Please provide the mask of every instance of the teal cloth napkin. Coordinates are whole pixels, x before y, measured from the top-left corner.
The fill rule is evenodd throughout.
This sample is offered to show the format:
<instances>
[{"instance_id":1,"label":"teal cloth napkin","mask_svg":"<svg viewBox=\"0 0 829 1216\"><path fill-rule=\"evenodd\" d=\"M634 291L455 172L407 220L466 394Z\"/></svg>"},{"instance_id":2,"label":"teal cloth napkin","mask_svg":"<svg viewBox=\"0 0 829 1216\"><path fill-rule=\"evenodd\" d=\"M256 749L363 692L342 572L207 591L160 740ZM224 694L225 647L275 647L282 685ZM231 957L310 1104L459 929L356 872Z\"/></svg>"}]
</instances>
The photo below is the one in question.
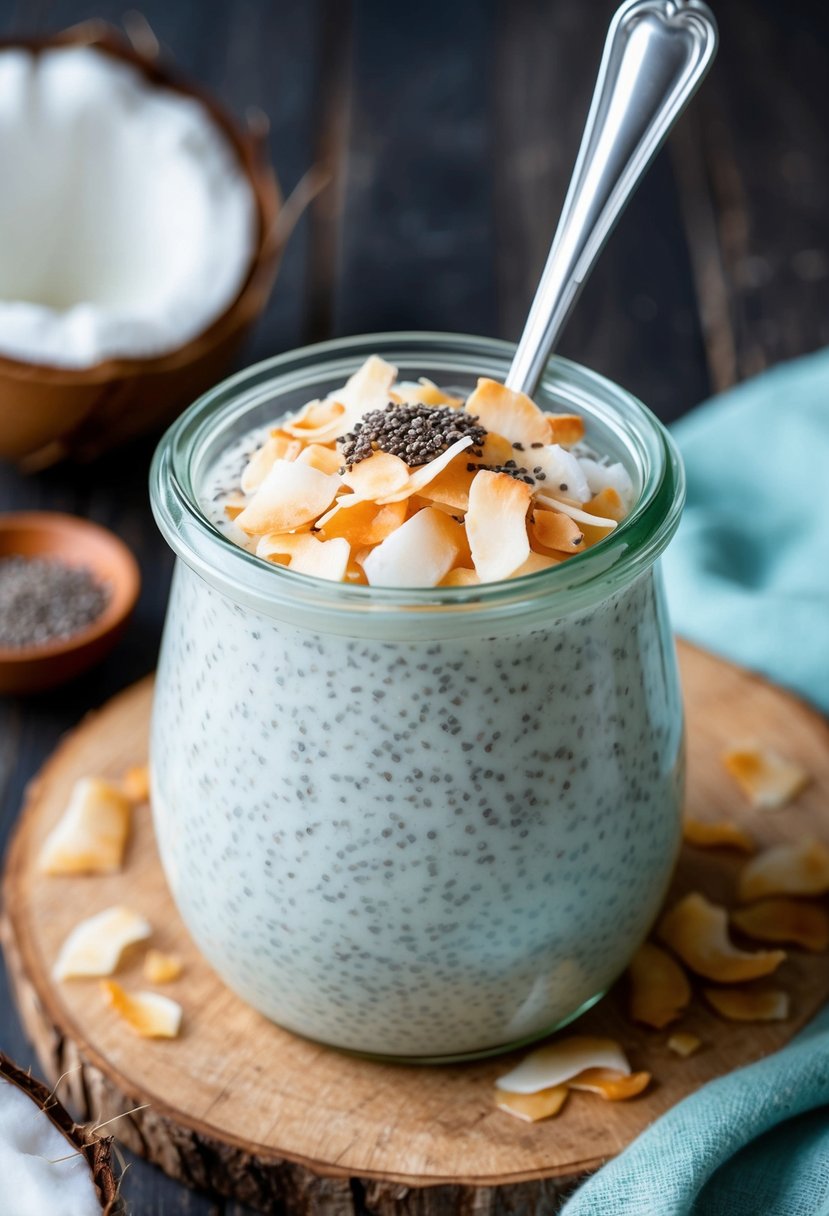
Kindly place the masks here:
<instances>
[{"instance_id":1,"label":"teal cloth napkin","mask_svg":"<svg viewBox=\"0 0 829 1216\"><path fill-rule=\"evenodd\" d=\"M787 686L829 712L829 350L775 368L703 405L673 429L686 463L688 503L683 523L664 561L672 617L677 633ZM661 1117L626 1150L586 1182L565 1205L561 1216L829 1216L829 1007L781 1051L708 1084Z\"/></svg>"}]
</instances>

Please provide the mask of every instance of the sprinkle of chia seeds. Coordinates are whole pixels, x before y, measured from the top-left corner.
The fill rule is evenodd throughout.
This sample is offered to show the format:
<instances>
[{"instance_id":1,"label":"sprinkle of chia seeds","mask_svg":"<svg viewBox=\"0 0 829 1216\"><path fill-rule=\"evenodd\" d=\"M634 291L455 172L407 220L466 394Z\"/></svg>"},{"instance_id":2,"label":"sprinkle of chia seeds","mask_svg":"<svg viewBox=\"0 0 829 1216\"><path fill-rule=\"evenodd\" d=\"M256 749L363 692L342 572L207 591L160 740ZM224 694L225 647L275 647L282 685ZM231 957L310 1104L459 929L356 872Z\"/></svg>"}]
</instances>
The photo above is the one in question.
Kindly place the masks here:
<instances>
[{"instance_id":1,"label":"sprinkle of chia seeds","mask_svg":"<svg viewBox=\"0 0 829 1216\"><path fill-rule=\"evenodd\" d=\"M525 467L518 467L514 461L508 461L504 464L468 463L466 467L468 472L473 472L481 470L507 474L517 480L525 482L531 486L535 484L535 479Z\"/></svg>"},{"instance_id":2,"label":"sprinkle of chia seeds","mask_svg":"<svg viewBox=\"0 0 829 1216\"><path fill-rule=\"evenodd\" d=\"M379 450L398 456L410 467L426 464L463 437L472 436L473 444L469 450L476 455L481 455L481 444L485 441L487 433L475 416L448 406L400 405L390 403L384 410L369 411L353 430L337 441L346 466L350 467Z\"/></svg>"},{"instance_id":3,"label":"sprinkle of chia seeds","mask_svg":"<svg viewBox=\"0 0 829 1216\"><path fill-rule=\"evenodd\" d=\"M533 449L540 449L544 447L544 444L541 442L532 442L530 446Z\"/></svg>"},{"instance_id":4,"label":"sprinkle of chia seeds","mask_svg":"<svg viewBox=\"0 0 829 1216\"><path fill-rule=\"evenodd\" d=\"M568 484L566 483L560 483L559 488L560 491L565 492L568 490Z\"/></svg>"},{"instance_id":5,"label":"sprinkle of chia seeds","mask_svg":"<svg viewBox=\"0 0 829 1216\"><path fill-rule=\"evenodd\" d=\"M523 443L519 442L512 443L512 449L522 452L525 450Z\"/></svg>"},{"instance_id":6,"label":"sprinkle of chia seeds","mask_svg":"<svg viewBox=\"0 0 829 1216\"><path fill-rule=\"evenodd\" d=\"M110 590L100 583L87 568L67 565L59 560L17 556L0 559L0 647L19 648L71 637L93 623L103 612L110 597Z\"/></svg>"}]
</instances>

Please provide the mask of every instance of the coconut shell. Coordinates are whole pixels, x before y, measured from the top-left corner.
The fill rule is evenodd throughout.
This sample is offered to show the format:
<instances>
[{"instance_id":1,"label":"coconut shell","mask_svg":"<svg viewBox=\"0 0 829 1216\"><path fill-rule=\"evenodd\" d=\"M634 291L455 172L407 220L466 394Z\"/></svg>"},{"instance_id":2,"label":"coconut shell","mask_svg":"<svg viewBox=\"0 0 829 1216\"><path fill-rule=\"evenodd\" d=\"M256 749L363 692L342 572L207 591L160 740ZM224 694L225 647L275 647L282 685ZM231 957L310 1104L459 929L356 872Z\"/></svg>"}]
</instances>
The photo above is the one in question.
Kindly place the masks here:
<instances>
[{"instance_id":1,"label":"coconut shell","mask_svg":"<svg viewBox=\"0 0 829 1216\"><path fill-rule=\"evenodd\" d=\"M181 77L173 67L158 62L153 53L134 47L116 27L93 20L51 36L0 40L0 49L19 48L36 53L65 45L85 45L137 67L151 84L172 89L200 102L231 143L249 180L255 199L259 222L257 243L246 278L236 298L206 330L168 354L143 358L109 358L87 368L63 368L0 357L0 458L15 460L28 469L42 468L67 456L87 460L132 437L158 429L224 376L237 348L266 305L286 236L278 223L283 202L268 154L265 130L244 128L209 93Z\"/></svg>"},{"instance_id":2,"label":"coconut shell","mask_svg":"<svg viewBox=\"0 0 829 1216\"><path fill-rule=\"evenodd\" d=\"M112 1167L111 1156L112 1136L101 1137L91 1132L88 1127L76 1123L47 1086L14 1064L4 1053L0 1052L0 1077L22 1091L43 1111L53 1124L65 1137L70 1145L85 1157L91 1173L103 1216L122 1216L126 1209L119 1195L118 1182Z\"/></svg>"}]
</instances>

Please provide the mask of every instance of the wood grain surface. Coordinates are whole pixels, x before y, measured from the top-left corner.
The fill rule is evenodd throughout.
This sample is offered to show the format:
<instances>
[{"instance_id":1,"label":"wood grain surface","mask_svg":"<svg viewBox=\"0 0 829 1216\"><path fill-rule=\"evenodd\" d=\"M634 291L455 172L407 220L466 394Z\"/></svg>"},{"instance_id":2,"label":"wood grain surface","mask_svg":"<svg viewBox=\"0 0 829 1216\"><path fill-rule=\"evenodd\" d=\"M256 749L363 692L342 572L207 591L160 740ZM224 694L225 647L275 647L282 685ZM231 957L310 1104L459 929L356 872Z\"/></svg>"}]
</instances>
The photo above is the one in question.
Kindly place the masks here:
<instances>
[{"instance_id":1,"label":"wood grain surface","mask_svg":"<svg viewBox=\"0 0 829 1216\"><path fill-rule=\"evenodd\" d=\"M144 0L0 0L0 35L53 30L93 16L119 23L126 8L140 8L168 53L241 115L249 105L269 115L271 150L286 194L312 163L325 162L333 181L292 235L270 305L238 366L308 341L341 334L403 326L455 329L516 338L543 260L575 155L612 0L422 0L416 5L389 5L386 0ZM715 5L722 35L718 62L625 215L593 274L562 343L562 351L620 381L670 422L706 395L774 362L829 342L829 171L824 94L829 73L829 16L821 0L730 0ZM104 462L23 478L14 468L0 468L0 509L46 508L74 511L115 529L137 553L145 580L130 632L107 664L65 689L32 702L0 701L0 841L12 831L26 784L64 733L90 708L153 669L169 584L172 560L150 517L146 488L152 440ZM138 1216L245 1216L245 1207L196 1195L139 1161L132 1161L125 1189ZM0 1045L24 1065L34 1060L0 973Z\"/></svg>"},{"instance_id":2,"label":"wood grain surface","mask_svg":"<svg viewBox=\"0 0 829 1216\"><path fill-rule=\"evenodd\" d=\"M372 1193L370 1210L380 1216L401 1210L401 1195L411 1193L418 1212L494 1212L547 1199L618 1151L670 1106L706 1081L779 1048L829 996L829 974L824 957L794 950L775 978L791 993L793 1014L784 1024L724 1023L697 997L681 1025L699 1036L705 1047L689 1060L678 1059L666 1046L667 1035L632 1026L626 1013L624 981L577 1025L580 1031L611 1036L625 1045L634 1068L651 1070L655 1084L635 1102L611 1104L591 1095L575 1094L557 1121L529 1126L493 1108L493 1082L518 1056L464 1065L416 1068L370 1062L322 1047L282 1031L239 1001L200 958L177 915L158 861L148 806L137 809L124 873L107 877L48 878L36 872L37 851L64 808L75 779L92 773L115 777L145 757L153 682L145 680L114 699L67 738L36 780L13 838L4 883L4 949L12 965L22 1017L50 1081L63 1077L57 1091L87 1118L105 1121L139 1106L143 1108L109 1126L130 1148L145 1154L178 1179L212 1187L263 1208L353 1216L353 1188ZM777 689L697 649L680 646L689 738L688 812L702 819L728 818L746 827L762 845L825 831L829 772L829 728L821 717ZM77 918L123 902L152 921L156 946L183 956L185 972L163 990L185 1006L184 1032L175 1042L148 1042L131 1035L108 1008L95 981L53 982L50 967ZM741 735L771 743L815 776L795 805L775 813L750 810L719 760L738 728ZM684 848L668 903L687 890L701 890L718 902L731 903L740 859L728 851ZM142 986L140 949L122 970L126 987Z\"/></svg>"}]
</instances>

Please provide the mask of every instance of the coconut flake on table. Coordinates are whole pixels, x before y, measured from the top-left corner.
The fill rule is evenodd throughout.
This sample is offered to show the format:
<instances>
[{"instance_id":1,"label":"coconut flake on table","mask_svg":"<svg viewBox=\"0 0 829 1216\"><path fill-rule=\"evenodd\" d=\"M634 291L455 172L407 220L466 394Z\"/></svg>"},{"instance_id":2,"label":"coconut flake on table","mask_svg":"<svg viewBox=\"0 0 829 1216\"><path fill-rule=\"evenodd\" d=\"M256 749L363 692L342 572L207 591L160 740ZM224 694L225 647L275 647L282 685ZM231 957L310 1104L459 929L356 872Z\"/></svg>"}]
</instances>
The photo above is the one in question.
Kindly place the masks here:
<instances>
[{"instance_id":1,"label":"coconut flake on table","mask_svg":"<svg viewBox=\"0 0 829 1216\"><path fill-rule=\"evenodd\" d=\"M175 350L209 327L234 300L248 275L258 235L257 207L250 183L230 141L202 103L148 80L139 69L91 47L68 46L35 53L19 49L0 50L0 159L4 172L4 188L0 196L0 354L26 362L78 369L111 357L147 357Z\"/></svg>"},{"instance_id":2,"label":"coconut flake on table","mask_svg":"<svg viewBox=\"0 0 829 1216\"><path fill-rule=\"evenodd\" d=\"M46 1213L50 1216L101 1216L101 1207L85 1157L76 1150L33 1099L5 1078L0 1078L0 1177L2 1181L4 1216L21 1216L28 1213Z\"/></svg>"}]
</instances>

